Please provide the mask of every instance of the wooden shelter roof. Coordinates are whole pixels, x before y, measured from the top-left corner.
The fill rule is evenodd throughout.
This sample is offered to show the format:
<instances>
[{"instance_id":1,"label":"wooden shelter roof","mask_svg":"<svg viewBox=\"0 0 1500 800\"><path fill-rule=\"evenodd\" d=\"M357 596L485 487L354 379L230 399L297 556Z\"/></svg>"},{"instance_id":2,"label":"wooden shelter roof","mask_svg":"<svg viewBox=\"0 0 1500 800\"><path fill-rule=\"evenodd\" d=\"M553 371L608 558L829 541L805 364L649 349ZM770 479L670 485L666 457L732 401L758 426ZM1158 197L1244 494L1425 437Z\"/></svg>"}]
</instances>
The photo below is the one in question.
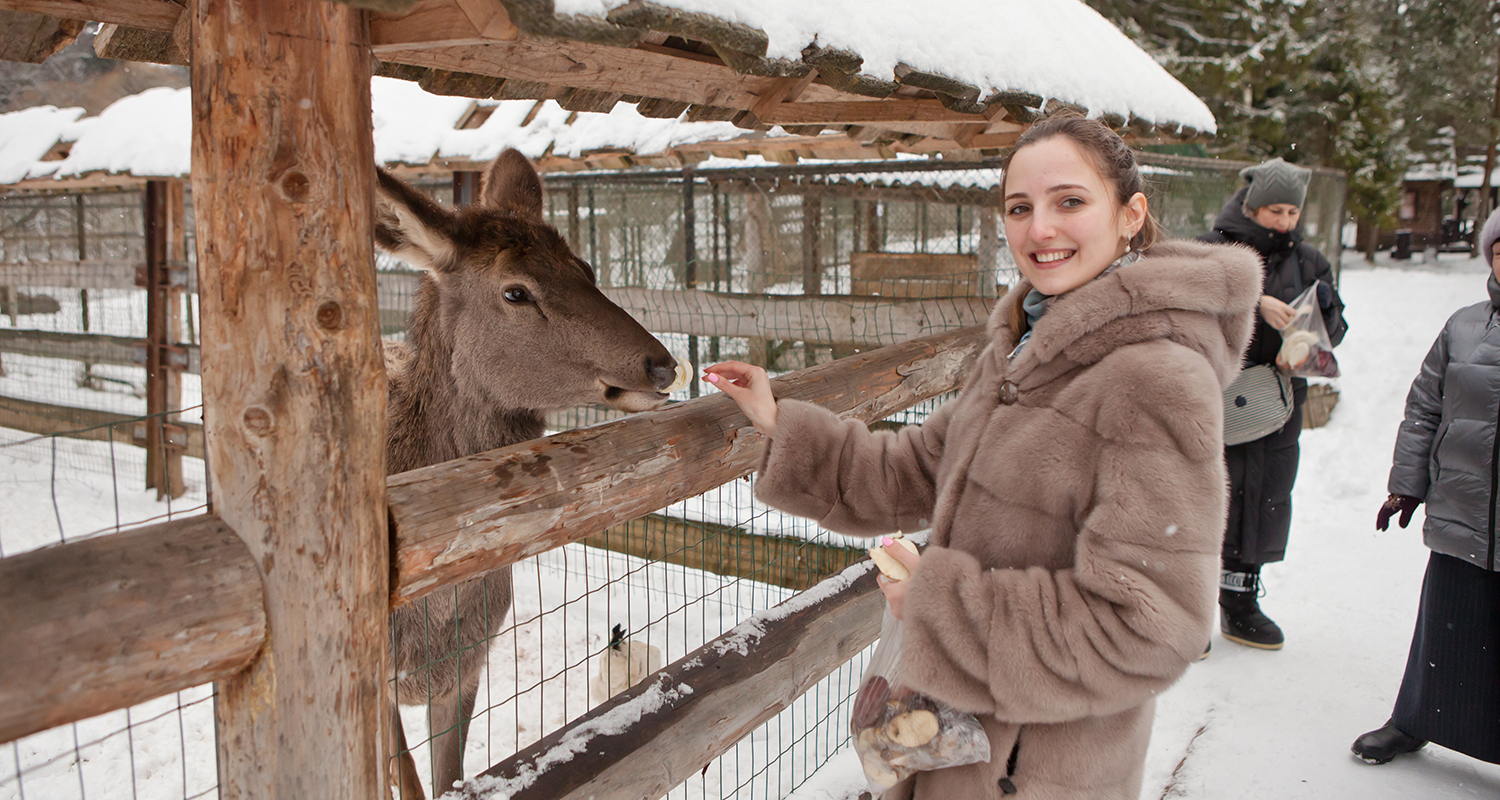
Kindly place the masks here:
<instances>
[{"instance_id":1,"label":"wooden shelter roof","mask_svg":"<svg viewBox=\"0 0 1500 800\"><path fill-rule=\"evenodd\" d=\"M1057 105L1071 105L1103 118L1139 143L1190 140L1214 129L1208 108L1109 23L1077 0L956 0L926 8L890 0L824 0L815 4L788 0L435 0L347 0L372 10L371 34L377 74L413 81L430 93L488 100L552 100L573 112L607 112L626 102L645 118L730 122L754 141L777 128L799 142L778 141L775 148L698 148L708 156L774 151L773 160L792 160L790 153L823 158L881 158L903 153L992 153L1009 145L1038 114ZM188 15L176 0L0 0L0 59L39 61L74 40L83 18L106 23L94 43L101 56L186 65L190 51ZM613 166L598 157L570 167Z\"/></svg>"}]
</instances>

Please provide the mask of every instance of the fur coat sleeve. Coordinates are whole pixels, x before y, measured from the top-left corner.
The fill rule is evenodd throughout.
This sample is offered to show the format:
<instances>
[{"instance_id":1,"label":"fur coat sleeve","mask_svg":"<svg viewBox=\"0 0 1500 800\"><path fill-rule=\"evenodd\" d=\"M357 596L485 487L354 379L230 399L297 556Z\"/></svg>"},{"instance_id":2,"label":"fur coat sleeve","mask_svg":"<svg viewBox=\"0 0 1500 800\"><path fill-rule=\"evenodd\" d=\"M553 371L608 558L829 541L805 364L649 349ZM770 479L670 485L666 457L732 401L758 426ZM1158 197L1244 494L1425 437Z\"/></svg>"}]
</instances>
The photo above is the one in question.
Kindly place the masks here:
<instances>
[{"instance_id":1,"label":"fur coat sleeve","mask_svg":"<svg viewBox=\"0 0 1500 800\"><path fill-rule=\"evenodd\" d=\"M922 424L904 427L899 432L872 431L859 420L843 420L820 406L793 400L779 400L775 435L763 451L756 492L784 511L818 521L823 528L845 534L872 536L900 530L915 531L928 527L936 498L936 471L942 457L950 413L947 406L941 407Z\"/></svg>"}]
</instances>

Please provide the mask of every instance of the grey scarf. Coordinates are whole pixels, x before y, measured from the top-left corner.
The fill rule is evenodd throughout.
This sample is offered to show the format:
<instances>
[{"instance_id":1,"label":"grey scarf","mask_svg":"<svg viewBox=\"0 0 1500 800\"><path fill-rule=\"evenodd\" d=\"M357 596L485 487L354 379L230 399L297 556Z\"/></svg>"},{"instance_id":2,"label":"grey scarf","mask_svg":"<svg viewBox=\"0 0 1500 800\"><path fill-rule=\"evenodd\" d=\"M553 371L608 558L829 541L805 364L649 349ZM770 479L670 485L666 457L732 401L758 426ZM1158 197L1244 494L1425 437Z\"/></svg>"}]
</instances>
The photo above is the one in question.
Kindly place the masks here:
<instances>
[{"instance_id":1,"label":"grey scarf","mask_svg":"<svg viewBox=\"0 0 1500 800\"><path fill-rule=\"evenodd\" d=\"M1033 287L1022 301L1022 308L1027 318L1027 330L1022 336L1008 358L1014 358L1028 341L1037 323L1045 314L1053 301L1065 295L1054 296L1045 294ZM1092 280L1109 274L1120 267L1133 263L1141 258L1141 253L1130 251L1110 265Z\"/></svg>"}]
</instances>

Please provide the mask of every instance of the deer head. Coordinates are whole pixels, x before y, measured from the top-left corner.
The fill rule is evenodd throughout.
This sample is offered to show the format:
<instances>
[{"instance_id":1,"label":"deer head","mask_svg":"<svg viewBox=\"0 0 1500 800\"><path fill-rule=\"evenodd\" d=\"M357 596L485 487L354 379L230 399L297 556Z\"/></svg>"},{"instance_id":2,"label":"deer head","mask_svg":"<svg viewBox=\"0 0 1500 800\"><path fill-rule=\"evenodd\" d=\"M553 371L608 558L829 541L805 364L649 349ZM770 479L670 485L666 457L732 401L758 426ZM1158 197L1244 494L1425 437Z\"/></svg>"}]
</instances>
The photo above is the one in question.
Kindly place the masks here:
<instances>
[{"instance_id":1,"label":"deer head","mask_svg":"<svg viewBox=\"0 0 1500 800\"><path fill-rule=\"evenodd\" d=\"M553 410L599 401L628 412L650 410L667 401L662 390L673 382L676 362L663 345L598 289L593 268L573 253L555 229L543 221L543 183L532 165L516 151L507 150L490 165L483 178L480 202L473 206L450 211L381 169L377 189L376 243L384 250L427 272L410 318L408 338L412 359L434 361L426 366L437 376L451 375L458 398L482 408Z\"/></svg>"}]
</instances>

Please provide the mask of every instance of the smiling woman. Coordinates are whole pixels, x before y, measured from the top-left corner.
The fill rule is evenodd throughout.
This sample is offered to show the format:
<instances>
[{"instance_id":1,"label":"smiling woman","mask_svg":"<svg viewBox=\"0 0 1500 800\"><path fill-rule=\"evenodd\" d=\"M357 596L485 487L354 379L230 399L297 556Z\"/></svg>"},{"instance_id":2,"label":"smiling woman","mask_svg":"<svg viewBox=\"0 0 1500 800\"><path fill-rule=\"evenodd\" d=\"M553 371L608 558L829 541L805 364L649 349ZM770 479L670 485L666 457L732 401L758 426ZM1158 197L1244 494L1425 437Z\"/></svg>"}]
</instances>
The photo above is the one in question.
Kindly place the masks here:
<instances>
[{"instance_id":1,"label":"smiling woman","mask_svg":"<svg viewBox=\"0 0 1500 800\"><path fill-rule=\"evenodd\" d=\"M1006 237L1021 273L1039 291L1050 296L1064 294L1092 280L1128 251L1130 241L1143 227L1148 215L1146 195L1136 190L1122 203L1080 146L1071 139L1060 134L1015 153L1003 178Z\"/></svg>"},{"instance_id":2,"label":"smiling woman","mask_svg":"<svg viewBox=\"0 0 1500 800\"><path fill-rule=\"evenodd\" d=\"M862 537L929 529L928 547L919 554L885 548L911 575L879 582L892 614L904 621L899 687L977 717L990 741L991 761L917 773L884 793L883 800L986 797L1135 799L1139 793L1155 698L1202 653L1211 631L1217 559L1228 495L1222 452L1222 390L1237 374L1259 292L1259 259L1248 248L1159 241L1134 156L1114 132L1099 121L1060 115L1039 121L1017 142L1003 186L1007 234L1024 280L999 301L989 324L990 340L960 396L917 426L879 433L805 402L775 399L763 369L734 361L708 367L708 381L732 397L767 439L756 490L761 500L838 532Z\"/></svg>"}]
</instances>

